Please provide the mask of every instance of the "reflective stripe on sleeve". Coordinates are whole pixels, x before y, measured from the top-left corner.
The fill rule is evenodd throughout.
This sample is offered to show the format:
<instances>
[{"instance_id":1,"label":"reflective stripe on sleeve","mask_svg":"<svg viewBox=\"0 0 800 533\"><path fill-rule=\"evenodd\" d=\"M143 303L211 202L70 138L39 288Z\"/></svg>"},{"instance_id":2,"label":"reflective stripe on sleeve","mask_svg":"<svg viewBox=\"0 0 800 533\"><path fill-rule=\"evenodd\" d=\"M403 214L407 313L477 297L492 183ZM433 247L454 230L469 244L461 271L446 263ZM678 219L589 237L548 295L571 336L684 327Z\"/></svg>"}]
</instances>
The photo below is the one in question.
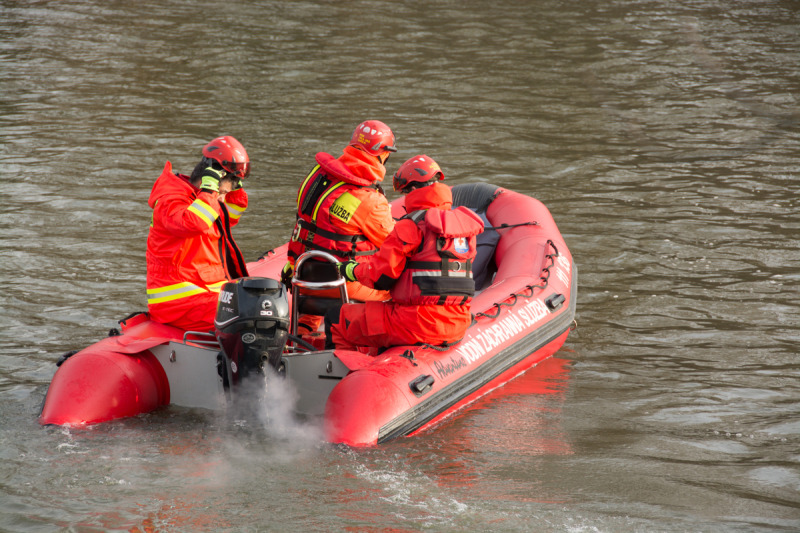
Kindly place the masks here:
<instances>
[{"instance_id":1,"label":"reflective stripe on sleeve","mask_svg":"<svg viewBox=\"0 0 800 533\"><path fill-rule=\"evenodd\" d=\"M207 223L209 227L211 226L218 217L218 215L214 209L199 198L194 200L188 208L188 210L195 214Z\"/></svg>"},{"instance_id":2,"label":"reflective stripe on sleeve","mask_svg":"<svg viewBox=\"0 0 800 533\"><path fill-rule=\"evenodd\" d=\"M230 219L239 219L246 209L246 208L231 203L225 202L225 205L229 212Z\"/></svg>"}]
</instances>

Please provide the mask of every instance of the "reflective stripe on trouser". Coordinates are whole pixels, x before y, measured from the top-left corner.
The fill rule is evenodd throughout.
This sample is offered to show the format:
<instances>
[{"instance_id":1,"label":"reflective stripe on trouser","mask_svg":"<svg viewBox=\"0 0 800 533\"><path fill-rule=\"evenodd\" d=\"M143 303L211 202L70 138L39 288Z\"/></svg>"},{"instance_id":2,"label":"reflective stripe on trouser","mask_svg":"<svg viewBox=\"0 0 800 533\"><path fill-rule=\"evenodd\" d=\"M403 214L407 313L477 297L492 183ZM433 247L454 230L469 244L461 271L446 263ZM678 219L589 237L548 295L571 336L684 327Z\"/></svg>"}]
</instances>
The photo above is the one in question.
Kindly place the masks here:
<instances>
[{"instance_id":1,"label":"reflective stripe on trouser","mask_svg":"<svg viewBox=\"0 0 800 533\"><path fill-rule=\"evenodd\" d=\"M218 293L224 281L207 286L208 288L201 287L189 282L182 282L162 287L146 289L148 304L154 304L177 300L210 291Z\"/></svg>"},{"instance_id":2,"label":"reflective stripe on trouser","mask_svg":"<svg viewBox=\"0 0 800 533\"><path fill-rule=\"evenodd\" d=\"M148 309L152 320L177 327L185 330L202 331L209 331L214 329L214 318L216 314L218 303L218 293L205 291L203 293L175 301L153 304L149 304Z\"/></svg>"}]
</instances>

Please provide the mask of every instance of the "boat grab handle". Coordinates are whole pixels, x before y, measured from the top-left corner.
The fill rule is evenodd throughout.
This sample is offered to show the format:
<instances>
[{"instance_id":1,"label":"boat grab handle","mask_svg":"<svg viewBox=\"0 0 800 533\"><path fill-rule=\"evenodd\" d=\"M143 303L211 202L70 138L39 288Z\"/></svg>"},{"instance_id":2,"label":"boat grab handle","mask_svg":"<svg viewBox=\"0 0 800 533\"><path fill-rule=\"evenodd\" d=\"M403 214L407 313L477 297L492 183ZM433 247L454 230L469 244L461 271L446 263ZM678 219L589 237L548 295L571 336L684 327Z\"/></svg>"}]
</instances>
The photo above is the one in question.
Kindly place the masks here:
<instances>
[{"instance_id":1,"label":"boat grab handle","mask_svg":"<svg viewBox=\"0 0 800 533\"><path fill-rule=\"evenodd\" d=\"M292 285L312 290L325 290L339 287L345 303L348 303L346 288L345 290L346 279L339 274L336 280L320 282L316 282L299 279L298 274L301 270L302 265L309 259L323 259L335 265L339 262L334 256L328 253L320 251L308 251L299 256L296 263L292 280Z\"/></svg>"},{"instance_id":2,"label":"boat grab handle","mask_svg":"<svg viewBox=\"0 0 800 533\"><path fill-rule=\"evenodd\" d=\"M302 288L308 291L318 291L339 288L341 300L343 304L349 303L349 299L346 288L346 279L336 269L337 275L337 279L329 281L319 282L315 282L301 279L298 277L302 266L307 260L314 259L323 260L333 264L334 266L339 262L337 258L326 252L312 250L304 253L299 256L296 262L294 272L292 279L292 308L291 315L290 336L297 337L297 332L299 313L299 290L293 289L296 287Z\"/></svg>"},{"instance_id":3,"label":"boat grab handle","mask_svg":"<svg viewBox=\"0 0 800 533\"><path fill-rule=\"evenodd\" d=\"M184 332L183 339L183 344L192 343L196 345L209 347L210 348L219 348L219 343L214 333L209 332L195 331L188 330ZM197 338L189 339L189 336L201 337ZM202 338L203 337L209 337L206 339Z\"/></svg>"}]
</instances>

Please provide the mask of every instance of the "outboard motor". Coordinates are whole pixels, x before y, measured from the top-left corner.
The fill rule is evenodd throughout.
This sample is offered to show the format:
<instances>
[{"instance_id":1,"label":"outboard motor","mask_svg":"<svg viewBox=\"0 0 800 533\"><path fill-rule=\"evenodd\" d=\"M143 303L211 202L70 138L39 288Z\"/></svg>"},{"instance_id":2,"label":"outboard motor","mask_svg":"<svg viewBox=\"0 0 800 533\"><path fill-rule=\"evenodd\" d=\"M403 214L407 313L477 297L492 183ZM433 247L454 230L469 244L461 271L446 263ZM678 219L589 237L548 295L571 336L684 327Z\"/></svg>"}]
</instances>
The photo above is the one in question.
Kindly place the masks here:
<instances>
[{"instance_id":1,"label":"outboard motor","mask_svg":"<svg viewBox=\"0 0 800 533\"><path fill-rule=\"evenodd\" d=\"M277 369L289 334L289 309L287 293L283 284L275 279L256 277L246 277L225 283L221 288L215 321L215 333L227 358L225 372L221 375L227 385L238 383L251 372L261 373L265 362Z\"/></svg>"}]
</instances>

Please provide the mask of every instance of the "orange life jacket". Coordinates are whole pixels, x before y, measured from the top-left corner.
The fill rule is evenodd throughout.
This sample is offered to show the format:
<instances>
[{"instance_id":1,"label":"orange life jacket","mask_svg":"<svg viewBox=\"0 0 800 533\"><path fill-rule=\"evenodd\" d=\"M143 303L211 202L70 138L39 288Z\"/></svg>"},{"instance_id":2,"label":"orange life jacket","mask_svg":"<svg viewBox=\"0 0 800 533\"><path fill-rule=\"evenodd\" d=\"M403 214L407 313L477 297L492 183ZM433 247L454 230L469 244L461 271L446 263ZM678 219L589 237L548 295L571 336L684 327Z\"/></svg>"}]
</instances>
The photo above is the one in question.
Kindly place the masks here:
<instances>
[{"instance_id":1,"label":"orange life jacket","mask_svg":"<svg viewBox=\"0 0 800 533\"><path fill-rule=\"evenodd\" d=\"M437 208L415 211L404 217L414 222L422 234L422 242L417 252L406 260L404 269L391 291L392 300L400 304L409 305L464 305L470 302L474 295L475 285L472 276L472 261L476 255L476 237L483 229L483 223L472 211L463 207L458 207L452 210L445 210Z\"/></svg>"}]
</instances>

